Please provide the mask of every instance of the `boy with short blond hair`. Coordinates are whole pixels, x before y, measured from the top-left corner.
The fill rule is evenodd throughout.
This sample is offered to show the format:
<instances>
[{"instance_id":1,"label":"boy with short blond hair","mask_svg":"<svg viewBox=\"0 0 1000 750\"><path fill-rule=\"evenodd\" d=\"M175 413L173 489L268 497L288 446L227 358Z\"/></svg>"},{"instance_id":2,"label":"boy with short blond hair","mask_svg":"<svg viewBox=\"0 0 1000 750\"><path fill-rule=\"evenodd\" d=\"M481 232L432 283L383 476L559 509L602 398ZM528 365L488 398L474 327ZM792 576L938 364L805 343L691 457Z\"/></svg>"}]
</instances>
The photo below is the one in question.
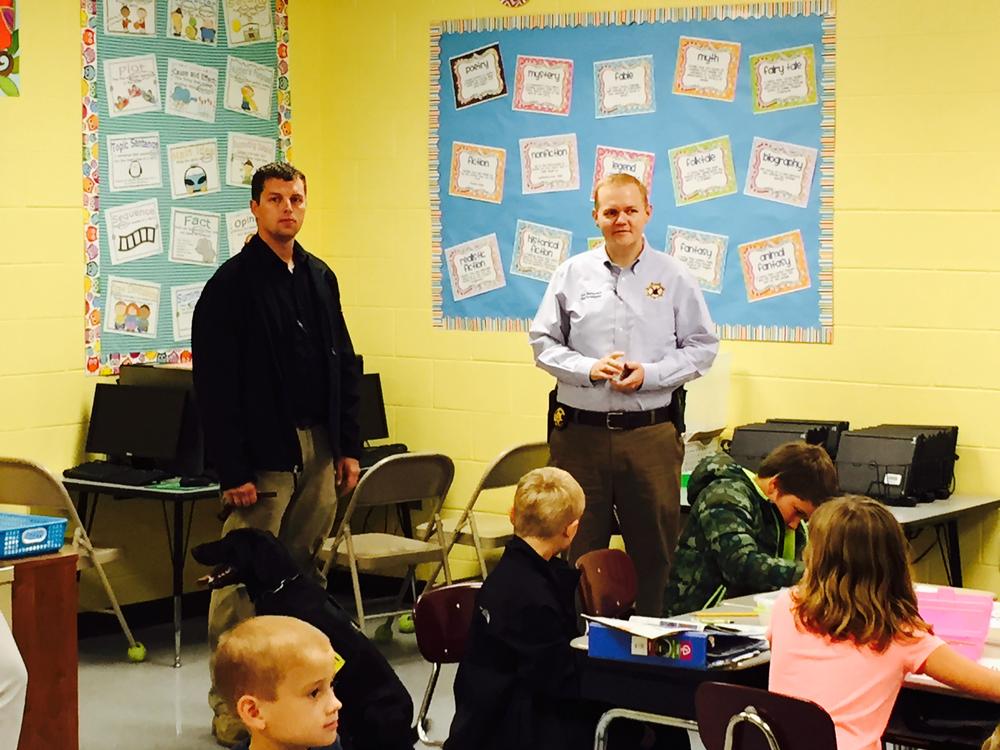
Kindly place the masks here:
<instances>
[{"instance_id":1,"label":"boy with short blond hair","mask_svg":"<svg viewBox=\"0 0 1000 750\"><path fill-rule=\"evenodd\" d=\"M244 621L223 635L214 656L212 668L214 684L231 709L247 727L251 738L235 750L340 750L337 733L340 704L333 691L332 681L336 670L337 656L324 633L305 621L283 616L259 616Z\"/></svg>"},{"instance_id":2,"label":"boy with short blond hair","mask_svg":"<svg viewBox=\"0 0 1000 750\"><path fill-rule=\"evenodd\" d=\"M515 532L495 570L485 580L479 594L466 648L455 682L456 711L445 750L478 750L524 748L551 749L587 747L594 727L581 719L578 670L570 642L577 633L575 596L580 574L557 556L568 548L576 533L585 503L583 489L569 473L553 466L533 470L520 479L510 514Z\"/></svg>"}]
</instances>

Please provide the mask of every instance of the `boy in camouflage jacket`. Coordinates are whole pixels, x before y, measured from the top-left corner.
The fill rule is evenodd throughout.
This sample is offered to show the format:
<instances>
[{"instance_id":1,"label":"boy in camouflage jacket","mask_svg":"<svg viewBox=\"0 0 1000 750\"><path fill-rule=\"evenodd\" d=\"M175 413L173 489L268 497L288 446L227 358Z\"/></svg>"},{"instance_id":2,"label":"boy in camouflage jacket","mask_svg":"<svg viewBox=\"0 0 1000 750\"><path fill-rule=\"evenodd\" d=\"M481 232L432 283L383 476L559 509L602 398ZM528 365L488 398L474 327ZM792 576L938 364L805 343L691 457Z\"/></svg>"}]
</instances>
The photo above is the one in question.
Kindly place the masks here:
<instances>
[{"instance_id":1,"label":"boy in camouflage jacket","mask_svg":"<svg viewBox=\"0 0 1000 750\"><path fill-rule=\"evenodd\" d=\"M764 458L756 474L737 464L724 452L703 459L692 473L687 489L692 507L676 551L664 599L664 614L670 616L713 606L724 598L774 590L795 583L802 575L802 552L808 539L806 520L818 506L837 493L836 468L823 448L800 442L782 444Z\"/></svg>"}]
</instances>

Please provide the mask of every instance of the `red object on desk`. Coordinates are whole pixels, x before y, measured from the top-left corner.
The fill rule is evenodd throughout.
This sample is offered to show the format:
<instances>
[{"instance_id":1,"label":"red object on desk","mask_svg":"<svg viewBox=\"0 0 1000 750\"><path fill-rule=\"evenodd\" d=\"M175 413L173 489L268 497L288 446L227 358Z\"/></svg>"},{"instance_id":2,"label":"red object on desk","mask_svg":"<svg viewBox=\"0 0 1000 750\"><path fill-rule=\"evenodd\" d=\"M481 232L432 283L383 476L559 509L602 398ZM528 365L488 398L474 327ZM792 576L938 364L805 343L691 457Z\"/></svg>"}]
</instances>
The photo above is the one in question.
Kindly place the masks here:
<instances>
[{"instance_id":1,"label":"red object on desk","mask_svg":"<svg viewBox=\"0 0 1000 750\"><path fill-rule=\"evenodd\" d=\"M12 591L12 632L29 675L24 716L18 750L79 750L77 612L78 594L76 576L77 554L56 554L6 561L14 566L14 578Z\"/></svg>"}]
</instances>

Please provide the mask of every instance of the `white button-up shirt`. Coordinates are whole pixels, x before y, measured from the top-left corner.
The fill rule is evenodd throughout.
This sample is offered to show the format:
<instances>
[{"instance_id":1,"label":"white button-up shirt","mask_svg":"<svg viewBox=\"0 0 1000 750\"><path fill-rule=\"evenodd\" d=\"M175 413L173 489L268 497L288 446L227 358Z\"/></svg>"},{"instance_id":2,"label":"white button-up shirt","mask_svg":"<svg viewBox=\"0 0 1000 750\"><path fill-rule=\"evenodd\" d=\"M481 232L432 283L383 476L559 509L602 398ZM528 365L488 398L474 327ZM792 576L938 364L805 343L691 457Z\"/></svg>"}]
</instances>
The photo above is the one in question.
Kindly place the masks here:
<instances>
[{"instance_id":1,"label":"white button-up shirt","mask_svg":"<svg viewBox=\"0 0 1000 750\"><path fill-rule=\"evenodd\" d=\"M567 260L555 272L530 327L529 338L538 366L558 379L558 401L571 407L594 411L643 411L669 405L675 388L708 372L718 351L718 338L698 282L680 262L644 243L644 248L630 268L614 266L603 245ZM645 371L644 382L636 392L622 393L612 390L608 381L591 382L589 373L595 362L613 351L624 351L624 360L641 362Z\"/></svg>"}]
</instances>

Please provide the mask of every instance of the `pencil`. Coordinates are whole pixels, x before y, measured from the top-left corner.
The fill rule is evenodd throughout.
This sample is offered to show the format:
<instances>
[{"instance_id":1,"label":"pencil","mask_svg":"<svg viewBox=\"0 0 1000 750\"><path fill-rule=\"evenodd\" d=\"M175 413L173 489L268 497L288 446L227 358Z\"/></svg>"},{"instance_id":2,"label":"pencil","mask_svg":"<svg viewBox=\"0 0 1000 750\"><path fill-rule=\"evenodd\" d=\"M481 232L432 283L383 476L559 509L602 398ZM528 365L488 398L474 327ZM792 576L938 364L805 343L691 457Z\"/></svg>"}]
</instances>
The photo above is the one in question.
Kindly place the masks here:
<instances>
[{"instance_id":1,"label":"pencil","mask_svg":"<svg viewBox=\"0 0 1000 750\"><path fill-rule=\"evenodd\" d=\"M707 610L693 613L693 616L704 619L709 618L713 619L717 618L740 617L757 617L758 613L755 611L746 612L718 611Z\"/></svg>"}]
</instances>

